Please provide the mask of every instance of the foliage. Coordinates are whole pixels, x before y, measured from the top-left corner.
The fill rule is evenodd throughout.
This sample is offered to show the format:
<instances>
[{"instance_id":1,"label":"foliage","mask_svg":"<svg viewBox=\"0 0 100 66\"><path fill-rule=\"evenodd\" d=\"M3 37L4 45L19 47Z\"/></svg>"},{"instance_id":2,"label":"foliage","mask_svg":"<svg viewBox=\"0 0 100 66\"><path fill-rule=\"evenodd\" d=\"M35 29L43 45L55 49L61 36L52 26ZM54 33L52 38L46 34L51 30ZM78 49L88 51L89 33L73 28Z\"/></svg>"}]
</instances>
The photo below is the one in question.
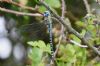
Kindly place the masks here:
<instances>
[{"instance_id":1,"label":"foliage","mask_svg":"<svg viewBox=\"0 0 100 66\"><path fill-rule=\"evenodd\" d=\"M46 53L50 54L51 53L50 49L50 45L46 45L43 41L33 41L35 42L29 41L31 42L28 42L29 45L33 47L31 53L30 51L29 58L33 59L32 60L32 66L45 66L43 65L46 63L42 62L46 60L43 58L42 57L44 53Z\"/></svg>"},{"instance_id":2,"label":"foliage","mask_svg":"<svg viewBox=\"0 0 100 66\"><path fill-rule=\"evenodd\" d=\"M50 57L49 57L51 53L50 45L48 41L49 39L47 35L48 35L47 31L44 29L45 31L40 32L39 33L38 28L42 28L41 27L37 27L33 28L35 26L30 26L30 23L40 23L44 19L40 17L36 17L22 16L10 14L3 12L0 11L0 15L1 13L5 14L6 17L15 19L19 28L23 26L27 27L29 26L32 28L26 29L27 33L28 31L29 33L27 37L25 33L24 31L23 33L25 41L27 41L28 46L31 46L31 50L28 55L32 62L30 66L45 66L47 65L49 60L50 60ZM65 13L65 17L68 17L70 19L72 27L76 27L74 29L79 32L81 36L85 38L92 46L97 46L97 48L100 47L100 23L99 16L94 14L86 14L86 10L83 8L85 7L80 4L81 2L82 4L82 0L66 0L66 10L69 9L67 13L66 15ZM91 49L87 48L80 47L74 44L69 41L70 40L73 40L74 42L79 44L82 45L84 44L78 37L73 34L67 33L69 34L65 34L68 32L66 30L64 37L66 37L68 40L68 42L65 38L65 41L62 40L59 48L58 49L56 60L56 62L57 66L100 66L100 59L99 62L97 58L96 60L94 59L98 56L96 55L95 55ZM20 3L26 6L30 6L36 8L34 7L38 7L38 11L34 12L35 11L30 11L14 5L9 4L9 3L4 6L7 8L18 11L25 12L35 13L37 12L42 13L47 10L46 8L41 5L40 6L39 0L15 0L15 1ZM59 14L61 14L61 10L60 12L62 6L61 5L61 1L59 0L45 0L45 1L49 6L53 8L53 10ZM59 33L60 35L61 33L58 27L62 28L59 26L58 25L58 21L56 25L54 22L53 26L54 28L52 29L56 29L55 32L58 36L53 36L55 40L55 38L59 39ZM83 10L82 10L83 13L79 12L81 11L76 5L80 5ZM55 44L59 43L59 40L55 42L54 41L55 48L57 45ZM42 35L44 32L46 36ZM37 39L37 41L34 40L34 38ZM32 37L28 37L30 34L31 36ZM30 40L28 40L28 38L32 39ZM55 22L56 22L56 20L52 21ZM37 29L36 33L34 30L36 30ZM78 14L78 18L76 17ZM66 29L68 28L64 28L64 30ZM33 35L32 33L34 33L34 37ZM9 6L5 6L7 5L9 5ZM38 37L39 35L39 38L37 38ZM2 4L1 2L0 4ZM28 23L29 25L27 25ZM26 25L28 26L24 26ZM57 28L56 26L57 24ZM37 5L39 6L36 6ZM70 10L71 9L73 10ZM43 37L40 37L41 36Z\"/></svg>"},{"instance_id":3,"label":"foliage","mask_svg":"<svg viewBox=\"0 0 100 66\"><path fill-rule=\"evenodd\" d=\"M84 66L88 65L92 63L90 60L89 61L87 55L88 57L88 53L86 49L87 48L82 48L75 45L69 44L64 45L62 44L59 49L58 54L58 58L56 58L57 65L60 66ZM29 55L29 56L32 60L32 66L45 66L45 62L42 62L46 59L42 58L43 57L43 53L46 52L46 53L50 53L50 47L48 44L47 47L43 41L33 41L35 42L30 41L30 42L27 43L33 47L32 50L32 51ZM93 65L98 66L100 63L94 62Z\"/></svg>"}]
</instances>

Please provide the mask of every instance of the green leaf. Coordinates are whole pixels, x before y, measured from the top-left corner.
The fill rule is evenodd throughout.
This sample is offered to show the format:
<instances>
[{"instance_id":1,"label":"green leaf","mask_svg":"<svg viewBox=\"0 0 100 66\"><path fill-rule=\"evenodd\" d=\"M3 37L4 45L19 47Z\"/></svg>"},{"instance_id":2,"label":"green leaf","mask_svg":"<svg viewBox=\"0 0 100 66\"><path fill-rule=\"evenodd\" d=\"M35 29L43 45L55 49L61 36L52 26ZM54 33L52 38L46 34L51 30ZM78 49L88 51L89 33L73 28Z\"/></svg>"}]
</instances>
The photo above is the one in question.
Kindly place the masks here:
<instances>
[{"instance_id":1,"label":"green leaf","mask_svg":"<svg viewBox=\"0 0 100 66\"><path fill-rule=\"evenodd\" d=\"M39 48L41 49L46 48L46 44L42 41L40 39L37 43Z\"/></svg>"},{"instance_id":2,"label":"green leaf","mask_svg":"<svg viewBox=\"0 0 100 66\"><path fill-rule=\"evenodd\" d=\"M36 41L32 42L34 41L30 41L26 43L30 44L29 45L34 47L38 46L38 42Z\"/></svg>"},{"instance_id":3,"label":"green leaf","mask_svg":"<svg viewBox=\"0 0 100 66\"><path fill-rule=\"evenodd\" d=\"M81 33L81 34L84 38L85 33L86 35L86 30L83 29Z\"/></svg>"},{"instance_id":4,"label":"green leaf","mask_svg":"<svg viewBox=\"0 0 100 66\"><path fill-rule=\"evenodd\" d=\"M54 8L60 8L61 5L59 0L45 0L46 3L50 6Z\"/></svg>"},{"instance_id":5,"label":"green leaf","mask_svg":"<svg viewBox=\"0 0 100 66\"><path fill-rule=\"evenodd\" d=\"M43 41L39 40L40 41L33 41L35 42L31 41L27 42L28 44L34 47L38 47L39 48L44 52L46 52L51 53L50 44L47 44L47 47L46 45Z\"/></svg>"},{"instance_id":6,"label":"green leaf","mask_svg":"<svg viewBox=\"0 0 100 66\"><path fill-rule=\"evenodd\" d=\"M26 43L30 45L33 46L34 42L33 41L29 41L29 42Z\"/></svg>"},{"instance_id":7,"label":"green leaf","mask_svg":"<svg viewBox=\"0 0 100 66\"><path fill-rule=\"evenodd\" d=\"M47 44L46 49L45 47L44 52L48 52L50 55L51 51L50 44Z\"/></svg>"},{"instance_id":8,"label":"green leaf","mask_svg":"<svg viewBox=\"0 0 100 66\"><path fill-rule=\"evenodd\" d=\"M78 25L78 27L86 27L86 23L85 25L84 22L80 21L78 21L77 20L76 25Z\"/></svg>"},{"instance_id":9,"label":"green leaf","mask_svg":"<svg viewBox=\"0 0 100 66\"><path fill-rule=\"evenodd\" d=\"M34 66L38 66L38 65L41 61L43 51L40 49L36 47L32 49L32 53L28 56L32 59L32 65Z\"/></svg>"},{"instance_id":10,"label":"green leaf","mask_svg":"<svg viewBox=\"0 0 100 66\"><path fill-rule=\"evenodd\" d=\"M42 12L46 11L46 8L42 6L39 6L39 12L44 13Z\"/></svg>"},{"instance_id":11,"label":"green leaf","mask_svg":"<svg viewBox=\"0 0 100 66\"><path fill-rule=\"evenodd\" d=\"M88 25L87 28L90 32L91 31L96 28L95 27L94 25Z\"/></svg>"},{"instance_id":12,"label":"green leaf","mask_svg":"<svg viewBox=\"0 0 100 66\"><path fill-rule=\"evenodd\" d=\"M75 52L75 50L73 46L74 45L68 44L66 46L67 50L66 48L67 54L69 56L73 56Z\"/></svg>"},{"instance_id":13,"label":"green leaf","mask_svg":"<svg viewBox=\"0 0 100 66\"><path fill-rule=\"evenodd\" d=\"M73 46L74 45L68 44L65 46L61 45L60 48L60 52L61 50L63 55L59 58L56 60L59 60L65 62L72 62L70 61L75 60L75 55L74 57L75 51L75 50Z\"/></svg>"},{"instance_id":14,"label":"green leaf","mask_svg":"<svg viewBox=\"0 0 100 66\"><path fill-rule=\"evenodd\" d=\"M82 41L79 39L79 38L72 34L73 35L70 35L73 40L79 43Z\"/></svg>"}]
</instances>

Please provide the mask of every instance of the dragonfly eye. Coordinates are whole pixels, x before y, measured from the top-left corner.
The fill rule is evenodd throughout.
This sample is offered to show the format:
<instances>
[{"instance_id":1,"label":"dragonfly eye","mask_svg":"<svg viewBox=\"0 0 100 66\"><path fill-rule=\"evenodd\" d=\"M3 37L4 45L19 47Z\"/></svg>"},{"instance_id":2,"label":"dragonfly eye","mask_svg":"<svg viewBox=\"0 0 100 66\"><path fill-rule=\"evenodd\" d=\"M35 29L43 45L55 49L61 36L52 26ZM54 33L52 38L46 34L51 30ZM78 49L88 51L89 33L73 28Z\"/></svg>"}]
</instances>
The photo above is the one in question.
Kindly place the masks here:
<instances>
[{"instance_id":1,"label":"dragonfly eye","mask_svg":"<svg viewBox=\"0 0 100 66\"><path fill-rule=\"evenodd\" d=\"M49 11L45 11L44 14L45 17L47 17L51 14L50 13Z\"/></svg>"}]
</instances>

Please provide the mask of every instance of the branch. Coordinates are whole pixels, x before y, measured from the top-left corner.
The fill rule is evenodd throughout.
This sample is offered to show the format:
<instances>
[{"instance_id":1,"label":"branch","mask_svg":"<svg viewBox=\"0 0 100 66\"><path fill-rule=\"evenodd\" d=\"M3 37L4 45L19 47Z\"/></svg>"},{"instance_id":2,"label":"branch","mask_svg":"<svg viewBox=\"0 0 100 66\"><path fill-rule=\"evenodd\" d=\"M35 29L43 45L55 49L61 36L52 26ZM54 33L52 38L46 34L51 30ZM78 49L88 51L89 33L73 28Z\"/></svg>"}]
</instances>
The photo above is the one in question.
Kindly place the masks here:
<instances>
[{"instance_id":1,"label":"branch","mask_svg":"<svg viewBox=\"0 0 100 66\"><path fill-rule=\"evenodd\" d=\"M35 8L34 8L27 6L17 3L11 0L3 0L0 2L6 2L20 7L25 9L35 11L37 9Z\"/></svg>"},{"instance_id":2,"label":"branch","mask_svg":"<svg viewBox=\"0 0 100 66\"><path fill-rule=\"evenodd\" d=\"M85 6L88 14L92 13L91 12L90 5L89 5L87 0L83 0Z\"/></svg>"},{"instance_id":3,"label":"branch","mask_svg":"<svg viewBox=\"0 0 100 66\"><path fill-rule=\"evenodd\" d=\"M65 12L65 1L64 0L60 0L62 1L62 9L61 7L62 11L62 18L64 18Z\"/></svg>"},{"instance_id":4,"label":"branch","mask_svg":"<svg viewBox=\"0 0 100 66\"><path fill-rule=\"evenodd\" d=\"M80 47L87 48L89 46L79 44L79 43L73 40L69 40L69 42L74 44Z\"/></svg>"},{"instance_id":5,"label":"branch","mask_svg":"<svg viewBox=\"0 0 100 66\"><path fill-rule=\"evenodd\" d=\"M42 14L36 13L35 14L31 13L27 13L16 11L11 10L0 7L0 10L5 12L14 14L18 15L22 15L31 16L44 16Z\"/></svg>"},{"instance_id":6,"label":"branch","mask_svg":"<svg viewBox=\"0 0 100 66\"><path fill-rule=\"evenodd\" d=\"M54 58L55 58L59 49L61 42L62 39L64 35L64 27L60 22L61 26L61 35L59 37L59 41L57 45L57 47L54 53ZM62 15L61 17L63 20L65 13L65 1L64 0L60 0L62 1L62 9L61 7L62 11Z\"/></svg>"},{"instance_id":7,"label":"branch","mask_svg":"<svg viewBox=\"0 0 100 66\"><path fill-rule=\"evenodd\" d=\"M64 34L63 31L64 33L64 29L62 28L64 28L62 24L61 25L61 34L59 38L59 41L57 45L56 49L54 53L54 59L55 59L60 46L62 38L63 38Z\"/></svg>"},{"instance_id":8,"label":"branch","mask_svg":"<svg viewBox=\"0 0 100 66\"><path fill-rule=\"evenodd\" d=\"M67 29L68 31L76 36L82 41L85 43L83 44L85 44L90 48L97 54L100 56L100 52L97 50L98 49L94 47L83 37L74 29L67 23L65 22L67 21L65 21L58 15L44 2L40 1L41 4L45 7L52 13L54 17L58 19Z\"/></svg>"}]
</instances>

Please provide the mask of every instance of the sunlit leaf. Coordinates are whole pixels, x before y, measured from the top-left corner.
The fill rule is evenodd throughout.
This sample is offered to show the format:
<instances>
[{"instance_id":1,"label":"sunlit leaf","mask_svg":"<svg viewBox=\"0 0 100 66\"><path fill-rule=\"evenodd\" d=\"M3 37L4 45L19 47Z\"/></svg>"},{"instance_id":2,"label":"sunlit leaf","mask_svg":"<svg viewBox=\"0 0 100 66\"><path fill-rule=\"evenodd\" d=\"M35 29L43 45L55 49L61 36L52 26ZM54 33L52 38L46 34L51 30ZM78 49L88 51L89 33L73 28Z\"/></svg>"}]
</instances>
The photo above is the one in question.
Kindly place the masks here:
<instances>
[{"instance_id":1,"label":"sunlit leaf","mask_svg":"<svg viewBox=\"0 0 100 66\"><path fill-rule=\"evenodd\" d=\"M52 53L51 52L50 44L47 44L46 49L45 47L44 52Z\"/></svg>"},{"instance_id":2,"label":"sunlit leaf","mask_svg":"<svg viewBox=\"0 0 100 66\"><path fill-rule=\"evenodd\" d=\"M38 41L37 44L38 42L38 47L42 49L45 48L46 48L46 44L42 41Z\"/></svg>"},{"instance_id":3,"label":"sunlit leaf","mask_svg":"<svg viewBox=\"0 0 100 66\"><path fill-rule=\"evenodd\" d=\"M82 36L84 36L86 32L87 31L83 29L81 33Z\"/></svg>"},{"instance_id":4,"label":"sunlit leaf","mask_svg":"<svg viewBox=\"0 0 100 66\"><path fill-rule=\"evenodd\" d=\"M31 41L27 42L29 45L34 47L35 45L35 47L39 45L38 44L37 41L32 42L34 41Z\"/></svg>"},{"instance_id":5,"label":"sunlit leaf","mask_svg":"<svg viewBox=\"0 0 100 66\"><path fill-rule=\"evenodd\" d=\"M73 46L74 45L69 44L67 45L66 46L67 50L66 48L67 55L71 56L72 55L73 56L75 52L75 50Z\"/></svg>"},{"instance_id":6,"label":"sunlit leaf","mask_svg":"<svg viewBox=\"0 0 100 66\"><path fill-rule=\"evenodd\" d=\"M39 10L42 14L45 10L46 12L46 8L42 6L40 6L39 9Z\"/></svg>"},{"instance_id":7,"label":"sunlit leaf","mask_svg":"<svg viewBox=\"0 0 100 66\"><path fill-rule=\"evenodd\" d=\"M94 25L88 25L87 28L88 30L92 30L96 28L95 27Z\"/></svg>"},{"instance_id":8,"label":"sunlit leaf","mask_svg":"<svg viewBox=\"0 0 100 66\"><path fill-rule=\"evenodd\" d=\"M86 27L86 23L85 25L84 22L80 21L78 21L77 20L76 25L78 25L78 27Z\"/></svg>"},{"instance_id":9,"label":"sunlit leaf","mask_svg":"<svg viewBox=\"0 0 100 66\"><path fill-rule=\"evenodd\" d=\"M75 35L71 34L70 37L75 41L79 43L82 41L77 37Z\"/></svg>"},{"instance_id":10,"label":"sunlit leaf","mask_svg":"<svg viewBox=\"0 0 100 66\"><path fill-rule=\"evenodd\" d=\"M35 48L32 49L32 54L31 52L30 56L32 60L32 65L37 66L38 66L39 62L40 63L42 56L43 51L40 49L35 47Z\"/></svg>"},{"instance_id":11,"label":"sunlit leaf","mask_svg":"<svg viewBox=\"0 0 100 66\"><path fill-rule=\"evenodd\" d=\"M54 8L59 8L61 5L59 0L45 0L46 3L50 6Z\"/></svg>"},{"instance_id":12,"label":"sunlit leaf","mask_svg":"<svg viewBox=\"0 0 100 66\"><path fill-rule=\"evenodd\" d=\"M46 45L43 41L39 40L40 41L36 41L32 42L34 41L30 41L27 43L31 46L40 48L42 51L49 53L51 53L50 44L48 44Z\"/></svg>"}]
</instances>

